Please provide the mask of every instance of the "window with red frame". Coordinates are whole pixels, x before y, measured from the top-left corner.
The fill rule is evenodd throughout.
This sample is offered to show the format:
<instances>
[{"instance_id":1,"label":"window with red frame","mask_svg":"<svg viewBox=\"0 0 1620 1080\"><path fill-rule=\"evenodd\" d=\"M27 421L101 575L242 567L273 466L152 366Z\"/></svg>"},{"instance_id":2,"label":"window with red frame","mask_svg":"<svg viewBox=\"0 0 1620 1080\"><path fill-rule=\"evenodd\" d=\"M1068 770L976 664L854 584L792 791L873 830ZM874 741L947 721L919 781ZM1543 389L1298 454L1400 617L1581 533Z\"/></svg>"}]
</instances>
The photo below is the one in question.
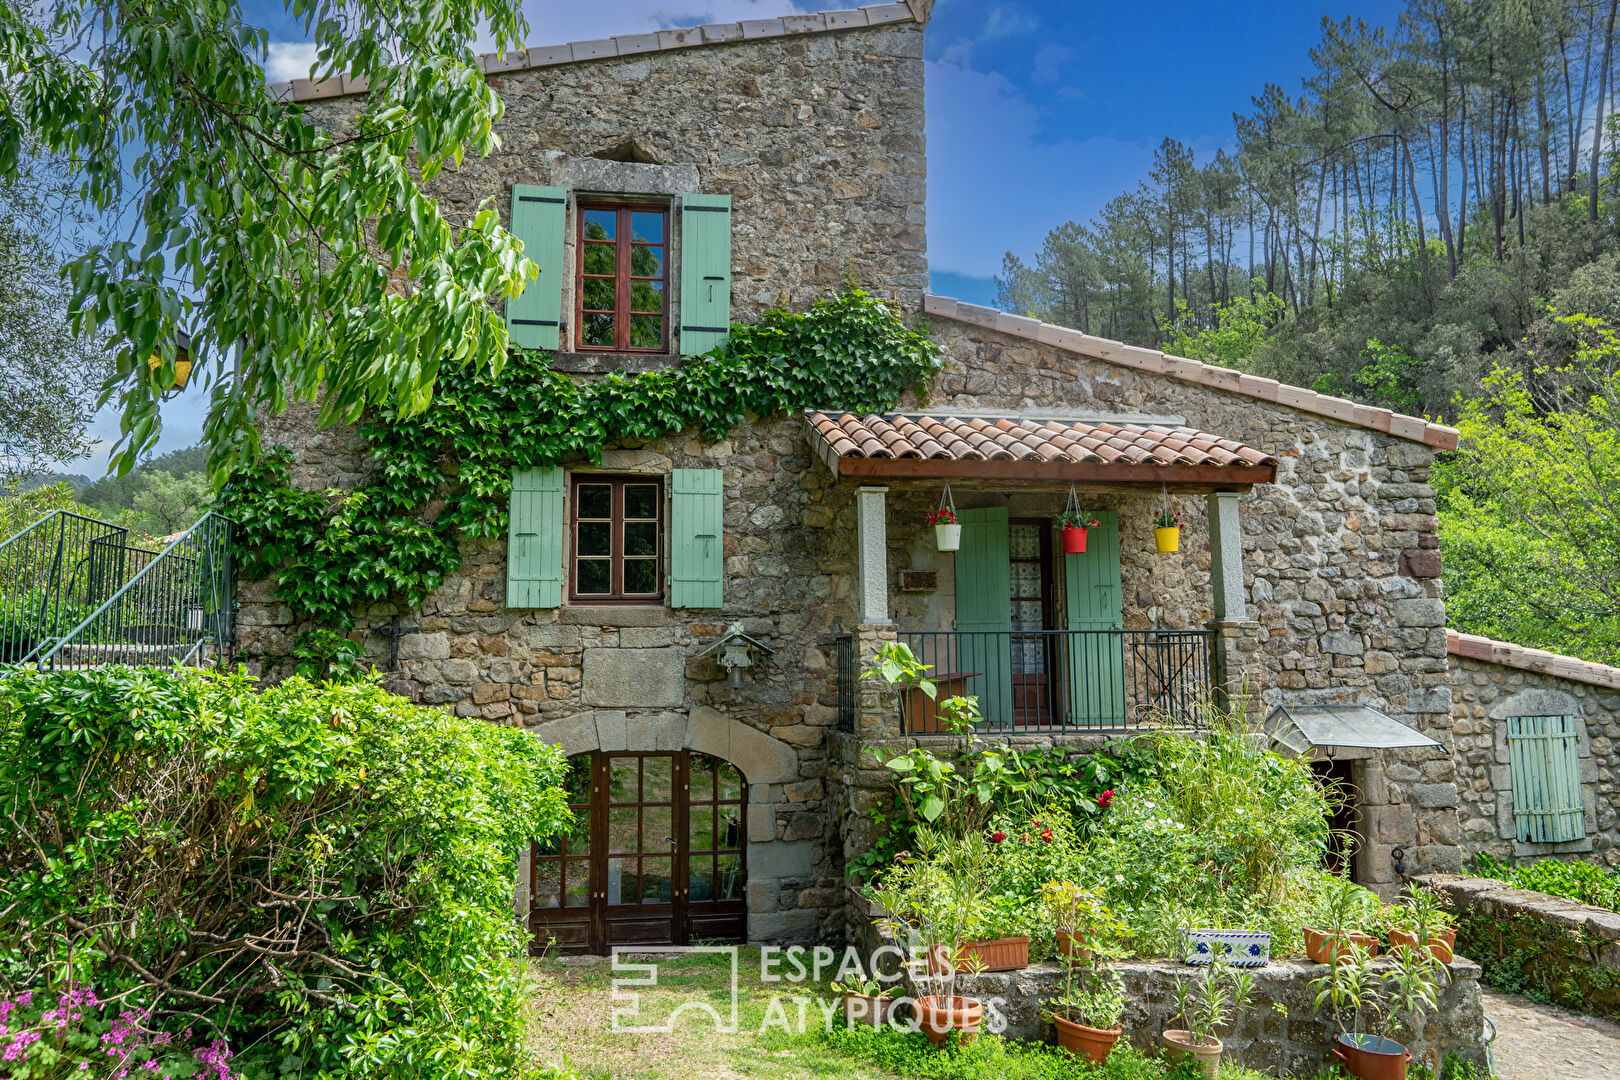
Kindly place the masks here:
<instances>
[{"instance_id":1,"label":"window with red frame","mask_svg":"<svg viewBox=\"0 0 1620 1080\"><path fill-rule=\"evenodd\" d=\"M582 350L633 352L661 352L667 350L667 207L660 206L581 203L579 207L578 284L576 291L576 347Z\"/></svg>"}]
</instances>

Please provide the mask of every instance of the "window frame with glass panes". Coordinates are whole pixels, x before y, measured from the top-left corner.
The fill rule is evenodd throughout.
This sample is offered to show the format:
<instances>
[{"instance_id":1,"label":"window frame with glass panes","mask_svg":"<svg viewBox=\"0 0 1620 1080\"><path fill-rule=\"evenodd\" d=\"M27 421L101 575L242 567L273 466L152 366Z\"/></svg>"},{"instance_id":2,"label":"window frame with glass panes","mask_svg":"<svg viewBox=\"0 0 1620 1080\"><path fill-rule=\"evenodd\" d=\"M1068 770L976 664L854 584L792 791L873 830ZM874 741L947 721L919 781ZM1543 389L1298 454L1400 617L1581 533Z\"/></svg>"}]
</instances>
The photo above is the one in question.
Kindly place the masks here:
<instances>
[{"instance_id":1,"label":"window frame with glass panes","mask_svg":"<svg viewBox=\"0 0 1620 1080\"><path fill-rule=\"evenodd\" d=\"M663 477L653 476L577 473L572 476L569 501L570 533L569 597L571 603L658 604L664 600L664 573L665 493ZM609 491L609 501L605 507L598 496L582 489L603 488ZM629 489L636 489L633 502Z\"/></svg>"},{"instance_id":2,"label":"window frame with glass panes","mask_svg":"<svg viewBox=\"0 0 1620 1080\"><path fill-rule=\"evenodd\" d=\"M582 352L639 353L656 354L669 352L669 286L670 216L668 204L582 200L577 207L574 346ZM612 229L609 235L592 235Z\"/></svg>"}]
</instances>

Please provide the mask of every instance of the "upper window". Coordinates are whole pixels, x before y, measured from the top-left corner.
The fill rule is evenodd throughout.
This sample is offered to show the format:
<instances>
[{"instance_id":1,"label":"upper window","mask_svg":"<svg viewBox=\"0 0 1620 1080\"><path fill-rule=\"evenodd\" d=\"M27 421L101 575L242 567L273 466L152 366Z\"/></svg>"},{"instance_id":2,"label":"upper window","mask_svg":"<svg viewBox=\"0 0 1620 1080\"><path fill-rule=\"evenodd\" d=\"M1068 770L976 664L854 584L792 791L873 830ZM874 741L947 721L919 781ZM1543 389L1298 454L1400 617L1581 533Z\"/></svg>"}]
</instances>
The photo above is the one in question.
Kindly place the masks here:
<instances>
[{"instance_id":1,"label":"upper window","mask_svg":"<svg viewBox=\"0 0 1620 1080\"><path fill-rule=\"evenodd\" d=\"M667 298L667 206L595 204L581 202L578 215L579 224L576 341L578 349L629 352L664 352L668 345Z\"/></svg>"},{"instance_id":2,"label":"upper window","mask_svg":"<svg viewBox=\"0 0 1620 1080\"><path fill-rule=\"evenodd\" d=\"M599 601L657 602L661 599L662 485L658 479L646 477L618 477L583 474L574 476L572 505L573 531L571 594L573 600Z\"/></svg>"}]
</instances>

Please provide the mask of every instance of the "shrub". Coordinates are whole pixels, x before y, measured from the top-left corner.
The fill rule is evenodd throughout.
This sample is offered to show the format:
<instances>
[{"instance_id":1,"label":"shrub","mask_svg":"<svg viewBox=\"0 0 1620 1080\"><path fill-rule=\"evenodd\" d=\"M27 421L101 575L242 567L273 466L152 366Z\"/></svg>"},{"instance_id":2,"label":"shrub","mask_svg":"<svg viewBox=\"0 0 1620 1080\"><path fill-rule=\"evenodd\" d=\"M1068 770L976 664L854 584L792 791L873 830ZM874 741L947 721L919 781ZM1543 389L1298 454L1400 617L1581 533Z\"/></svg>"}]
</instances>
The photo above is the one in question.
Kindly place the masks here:
<instances>
[{"instance_id":1,"label":"shrub","mask_svg":"<svg viewBox=\"0 0 1620 1080\"><path fill-rule=\"evenodd\" d=\"M10 895L0 914L0 975L11 988L90 982L167 1030L194 1026L200 1041L227 1039L243 1074L507 1077L527 1070L521 1038L520 929L511 906L515 856L531 836L550 834L567 821L560 751L517 731L413 705L370 681L317 687L298 677L260 693L244 674L110 669L51 674L19 669L0 675L0 871Z\"/></svg>"},{"instance_id":2,"label":"shrub","mask_svg":"<svg viewBox=\"0 0 1620 1080\"><path fill-rule=\"evenodd\" d=\"M835 1025L821 1037L839 1054L903 1076L938 1080L1164 1080L1199 1075L1195 1069L1178 1071L1124 1043L1117 1046L1103 1066L1095 1066L1067 1051L1044 1045L1013 1042L986 1032L966 1047L953 1045L943 1053L933 1048L923 1034L890 1029L846 1028Z\"/></svg>"},{"instance_id":3,"label":"shrub","mask_svg":"<svg viewBox=\"0 0 1620 1080\"><path fill-rule=\"evenodd\" d=\"M1489 853L1481 852L1476 857L1476 868L1481 874L1508 882L1516 887L1574 900L1580 903L1620 911L1620 873L1583 861L1548 858L1512 866L1493 857Z\"/></svg>"}]
</instances>

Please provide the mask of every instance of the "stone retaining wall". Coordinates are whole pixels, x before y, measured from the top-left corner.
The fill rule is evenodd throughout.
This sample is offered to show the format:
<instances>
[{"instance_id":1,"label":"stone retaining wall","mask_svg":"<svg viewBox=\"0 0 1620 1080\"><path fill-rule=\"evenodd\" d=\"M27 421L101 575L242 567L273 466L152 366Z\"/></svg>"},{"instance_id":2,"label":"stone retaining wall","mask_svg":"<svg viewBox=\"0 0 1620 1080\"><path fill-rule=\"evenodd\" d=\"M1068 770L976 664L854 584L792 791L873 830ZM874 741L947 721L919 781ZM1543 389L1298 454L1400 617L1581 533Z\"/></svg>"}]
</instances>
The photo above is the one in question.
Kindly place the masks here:
<instances>
[{"instance_id":1,"label":"stone retaining wall","mask_svg":"<svg viewBox=\"0 0 1620 1080\"><path fill-rule=\"evenodd\" d=\"M1326 966L1290 958L1254 970L1253 1002L1233 1026L1222 1032L1223 1061L1274 1075L1310 1076L1337 1063L1329 1049L1339 1030L1331 1014L1317 1011L1311 980L1324 973ZM1415 1058L1455 1053L1484 1070L1485 1056L1479 965L1460 955L1447 969L1449 977L1436 1014L1426 1017L1420 1032L1396 1031L1393 1036L1408 1046ZM1064 970L1050 961L1012 972L990 973L959 979L957 992L990 1001L1006 1023L1005 1036L1022 1041L1053 1042L1052 1024L1040 1017L1044 1004L1063 992ZM1199 974L1193 966L1171 961L1129 961L1109 965L1122 976L1129 1003L1121 1024L1129 1041L1141 1050L1157 1051L1160 1031L1181 1026L1175 1014L1175 985ZM869 955L883 942L869 917L852 935ZM852 894L850 910L870 911L870 904ZM1374 961L1375 970L1387 970L1387 961Z\"/></svg>"},{"instance_id":2,"label":"stone retaining wall","mask_svg":"<svg viewBox=\"0 0 1620 1080\"><path fill-rule=\"evenodd\" d=\"M1481 964L1485 983L1591 1014L1620 1019L1620 913L1537 892L1515 888L1497 879L1438 874L1415 879L1440 891L1459 918L1458 949L1465 950Z\"/></svg>"}]
</instances>

